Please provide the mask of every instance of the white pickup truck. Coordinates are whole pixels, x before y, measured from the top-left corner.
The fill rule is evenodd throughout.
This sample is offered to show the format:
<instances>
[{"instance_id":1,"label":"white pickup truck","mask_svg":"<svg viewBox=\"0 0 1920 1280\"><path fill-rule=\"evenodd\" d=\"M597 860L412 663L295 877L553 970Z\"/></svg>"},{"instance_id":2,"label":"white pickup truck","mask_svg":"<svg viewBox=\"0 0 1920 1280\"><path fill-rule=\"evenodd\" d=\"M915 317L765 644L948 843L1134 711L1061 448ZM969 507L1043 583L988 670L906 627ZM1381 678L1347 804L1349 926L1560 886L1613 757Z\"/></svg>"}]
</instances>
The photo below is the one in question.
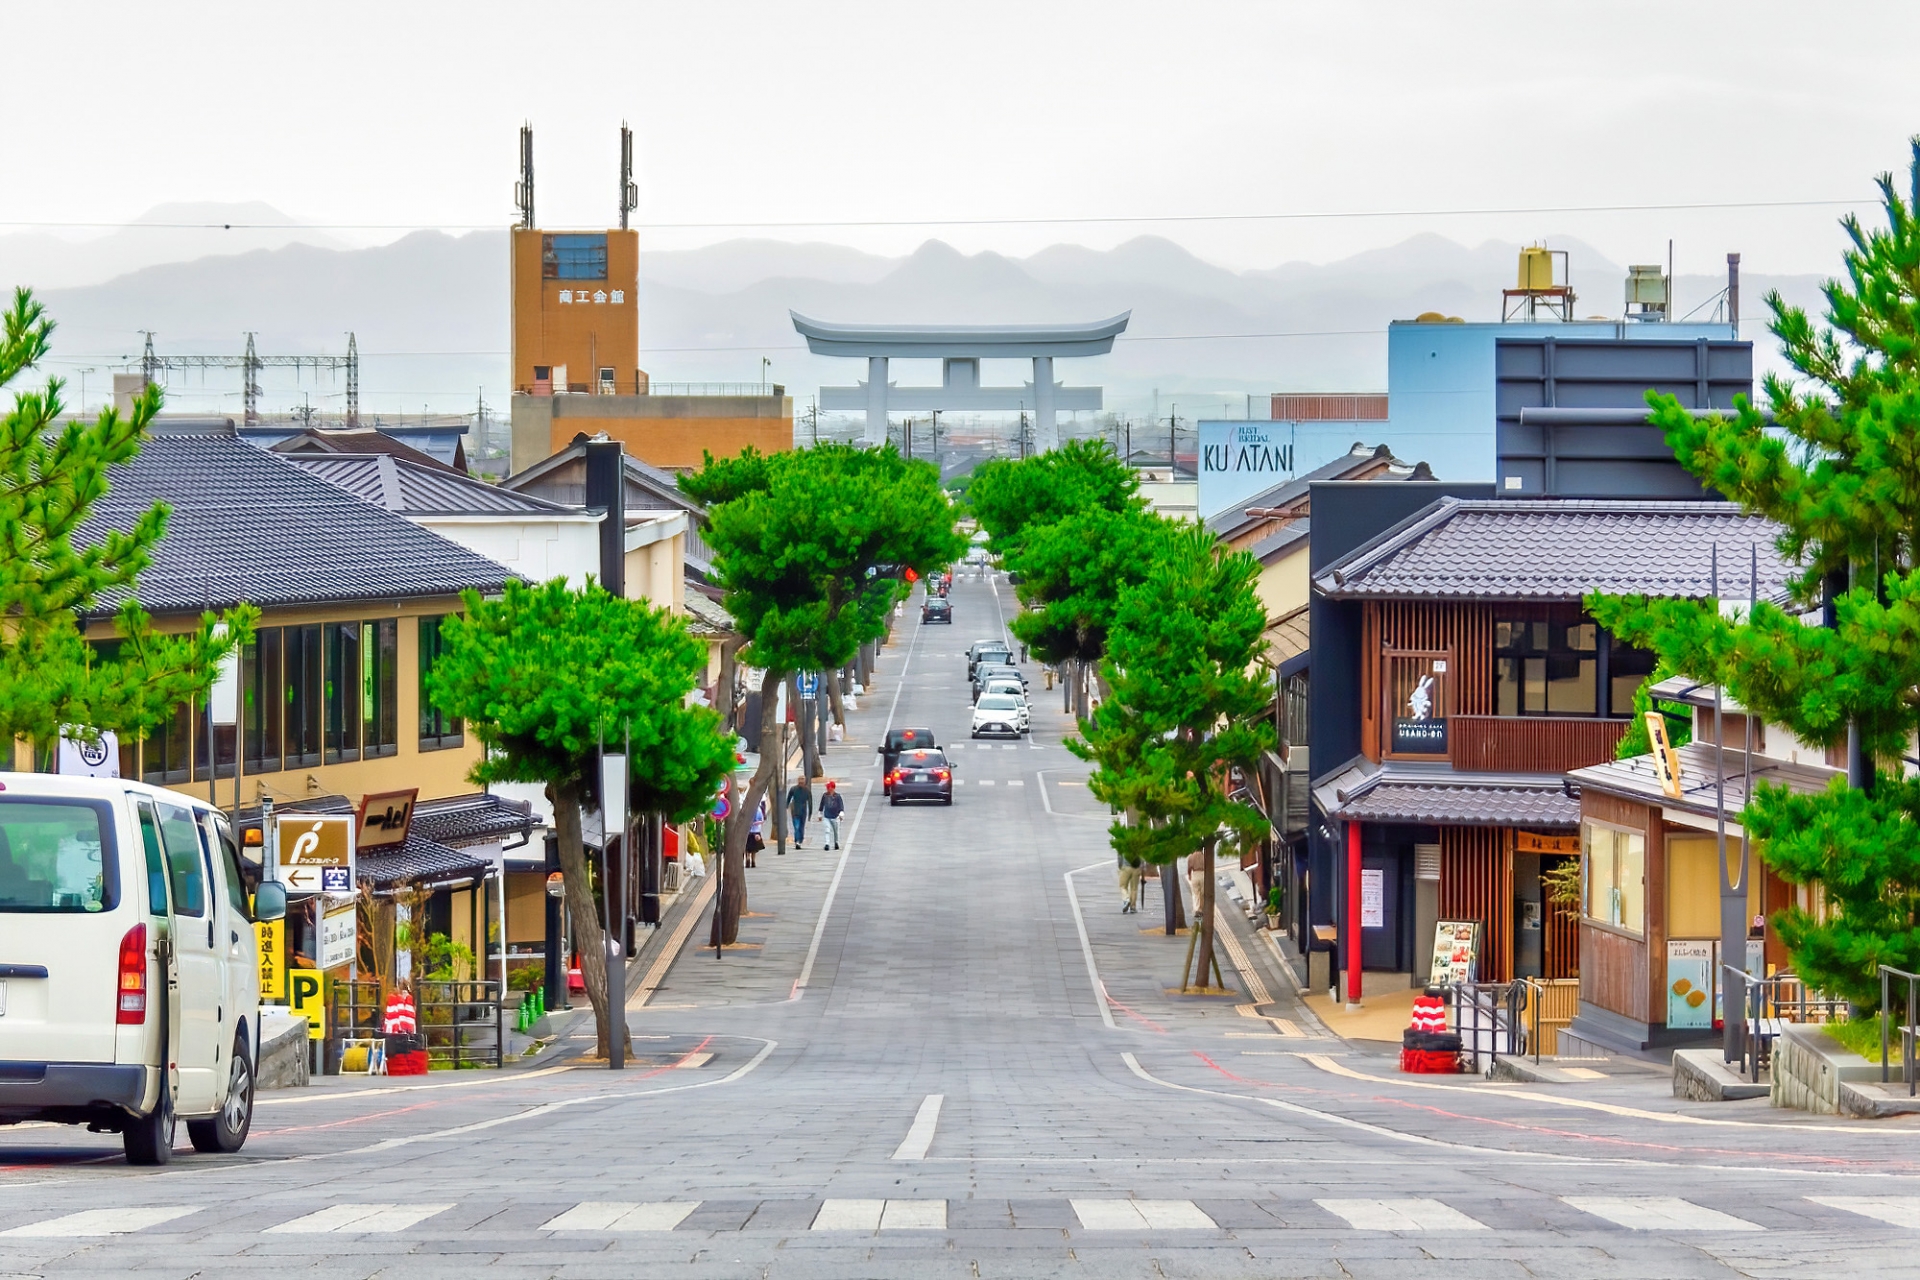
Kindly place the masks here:
<instances>
[{"instance_id":1,"label":"white pickup truck","mask_svg":"<svg viewBox=\"0 0 1920 1280\"><path fill-rule=\"evenodd\" d=\"M252 1116L259 1031L259 967L252 919L279 919L285 912L285 889L269 881L249 906L231 826L219 809L177 793L129 781L0 772L0 1126L34 1120L87 1125L94 1132L119 1132L131 1164L164 1164L171 1158L177 1120L185 1119L192 1146L200 1152L237 1152L247 1137Z\"/></svg>"}]
</instances>

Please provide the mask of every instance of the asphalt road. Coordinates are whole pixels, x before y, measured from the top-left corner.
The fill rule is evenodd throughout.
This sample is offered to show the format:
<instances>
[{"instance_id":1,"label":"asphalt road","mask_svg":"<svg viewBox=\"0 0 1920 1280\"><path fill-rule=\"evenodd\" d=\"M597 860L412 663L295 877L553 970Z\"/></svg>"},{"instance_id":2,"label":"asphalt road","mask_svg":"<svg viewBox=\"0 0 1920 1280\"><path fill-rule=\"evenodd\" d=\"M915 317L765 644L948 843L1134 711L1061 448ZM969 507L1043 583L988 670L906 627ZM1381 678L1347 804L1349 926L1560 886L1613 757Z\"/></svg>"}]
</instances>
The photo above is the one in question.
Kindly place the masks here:
<instances>
[{"instance_id":1,"label":"asphalt road","mask_svg":"<svg viewBox=\"0 0 1920 1280\"><path fill-rule=\"evenodd\" d=\"M0 1131L0 1275L309 1276L1248 1276L1912 1276L1920 1217L1920 1139L1912 1122L1830 1122L1750 1104L1675 1103L1657 1075L1627 1071L1571 1087L1399 1078L1385 1049L1319 1035L1256 939L1240 929L1229 971L1247 996L1192 1001L1172 994L1185 942L1148 929L1156 915L1121 915L1102 818L1061 738L1069 725L1034 667L1036 732L1020 744L968 742L964 646L997 631L1012 596L1004 581L961 579L953 627L920 627L911 608L829 768L849 795L848 848L761 855L740 950L686 952L630 1017L641 1062L621 1075L556 1059L532 1070L404 1082L337 1081L265 1096L251 1141L237 1158L182 1154L165 1170L128 1169L113 1138L51 1127ZM929 725L958 745L954 807L887 807L869 746L888 723Z\"/></svg>"}]
</instances>

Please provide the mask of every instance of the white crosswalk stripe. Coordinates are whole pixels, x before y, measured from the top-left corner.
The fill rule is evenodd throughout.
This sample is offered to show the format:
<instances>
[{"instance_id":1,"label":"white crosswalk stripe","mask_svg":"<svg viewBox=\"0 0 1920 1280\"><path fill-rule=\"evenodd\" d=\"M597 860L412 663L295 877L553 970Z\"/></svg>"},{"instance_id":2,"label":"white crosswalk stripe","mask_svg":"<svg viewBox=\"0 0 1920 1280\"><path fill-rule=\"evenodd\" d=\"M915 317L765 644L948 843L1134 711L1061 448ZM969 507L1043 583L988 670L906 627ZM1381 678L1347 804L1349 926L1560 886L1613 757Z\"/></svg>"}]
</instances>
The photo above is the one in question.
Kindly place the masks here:
<instances>
[{"instance_id":1,"label":"white crosswalk stripe","mask_svg":"<svg viewBox=\"0 0 1920 1280\"><path fill-rule=\"evenodd\" d=\"M1142 1230L1213 1229L1217 1224L1190 1200L1084 1199L1072 1199L1072 1207L1083 1228L1089 1230Z\"/></svg>"},{"instance_id":2,"label":"white crosswalk stripe","mask_svg":"<svg viewBox=\"0 0 1920 1280\"><path fill-rule=\"evenodd\" d=\"M1891 1225L1906 1228L1920 1228L1920 1197L1904 1196L1812 1196L1807 1198L1814 1203L1875 1219Z\"/></svg>"},{"instance_id":3,"label":"white crosswalk stripe","mask_svg":"<svg viewBox=\"0 0 1920 1280\"><path fill-rule=\"evenodd\" d=\"M86 1210L1 1231L0 1237L74 1238L124 1234L144 1230L199 1212L198 1207L157 1206Z\"/></svg>"},{"instance_id":4,"label":"white crosswalk stripe","mask_svg":"<svg viewBox=\"0 0 1920 1280\"><path fill-rule=\"evenodd\" d=\"M1573 1196L1561 1198L1570 1206L1632 1230L1686 1230L1757 1231L1763 1229L1755 1223L1675 1197L1634 1196L1628 1197Z\"/></svg>"},{"instance_id":5,"label":"white crosswalk stripe","mask_svg":"<svg viewBox=\"0 0 1920 1280\"><path fill-rule=\"evenodd\" d=\"M672 1231L702 1203L697 1201L636 1203L626 1202L583 1202L543 1224L542 1229L552 1231L577 1230L619 1233L629 1232Z\"/></svg>"},{"instance_id":6,"label":"white crosswalk stripe","mask_svg":"<svg viewBox=\"0 0 1920 1280\"><path fill-rule=\"evenodd\" d=\"M453 1207L449 1204L337 1204L293 1220L264 1229L266 1233L285 1234L357 1233L392 1233L402 1231Z\"/></svg>"},{"instance_id":7,"label":"white crosswalk stripe","mask_svg":"<svg viewBox=\"0 0 1920 1280\"><path fill-rule=\"evenodd\" d=\"M946 1227L947 1209L946 1200L877 1199L827 1199L822 1203L811 1226L814 1231L856 1230L863 1231L917 1229L942 1229Z\"/></svg>"},{"instance_id":8,"label":"white crosswalk stripe","mask_svg":"<svg viewBox=\"0 0 1920 1280\"><path fill-rule=\"evenodd\" d=\"M1408 1231L1444 1230L1487 1230L1484 1224L1436 1200L1425 1198L1401 1199L1316 1199L1316 1204L1346 1221L1349 1226L1363 1230Z\"/></svg>"}]
</instances>

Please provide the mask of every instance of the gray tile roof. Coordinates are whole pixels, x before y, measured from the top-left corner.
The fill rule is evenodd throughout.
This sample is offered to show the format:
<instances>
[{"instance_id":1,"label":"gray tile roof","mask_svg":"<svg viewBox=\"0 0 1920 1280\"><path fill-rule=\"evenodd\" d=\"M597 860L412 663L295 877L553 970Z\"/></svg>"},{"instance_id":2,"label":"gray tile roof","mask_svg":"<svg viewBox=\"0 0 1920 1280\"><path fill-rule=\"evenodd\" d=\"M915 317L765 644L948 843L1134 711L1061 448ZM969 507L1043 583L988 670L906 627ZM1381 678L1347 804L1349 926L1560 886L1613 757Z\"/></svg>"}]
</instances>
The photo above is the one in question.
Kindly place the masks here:
<instances>
[{"instance_id":1,"label":"gray tile roof","mask_svg":"<svg viewBox=\"0 0 1920 1280\"><path fill-rule=\"evenodd\" d=\"M1579 822L1579 805L1557 784L1549 788L1490 785L1384 782L1342 805L1335 816L1356 821L1436 825L1464 825L1575 828Z\"/></svg>"},{"instance_id":2,"label":"gray tile roof","mask_svg":"<svg viewBox=\"0 0 1920 1280\"><path fill-rule=\"evenodd\" d=\"M1774 599L1784 592L1791 570L1773 547L1779 527L1728 502L1478 499L1443 498L1323 570L1314 580L1316 591L1339 598L1446 598L1576 600L1593 591L1691 598L1709 597L1711 548L1719 546L1721 594L1730 599L1747 596L1749 547L1758 547L1759 595Z\"/></svg>"},{"instance_id":3,"label":"gray tile roof","mask_svg":"<svg viewBox=\"0 0 1920 1280\"><path fill-rule=\"evenodd\" d=\"M424 465L376 452L364 453L285 452L281 454L297 466L376 506L407 516L453 515L578 516L579 509L509 490L464 475L436 464Z\"/></svg>"},{"instance_id":4,"label":"gray tile roof","mask_svg":"<svg viewBox=\"0 0 1920 1280\"><path fill-rule=\"evenodd\" d=\"M398 852L370 852L356 858L356 881L381 888L404 884L427 884L483 878L492 871L492 862L446 846L411 832Z\"/></svg>"},{"instance_id":5,"label":"gray tile roof","mask_svg":"<svg viewBox=\"0 0 1920 1280\"><path fill-rule=\"evenodd\" d=\"M76 546L92 544L109 528L125 530L158 500L172 508L167 534L155 549L152 565L139 576L137 596L155 614L192 612L250 601L263 607L451 595L466 587L497 593L514 576L508 569L328 483L281 456L246 444L229 432L150 436L132 462L110 469L108 490L76 537ZM110 614L120 601L103 598L94 615Z\"/></svg>"},{"instance_id":6,"label":"gray tile roof","mask_svg":"<svg viewBox=\"0 0 1920 1280\"><path fill-rule=\"evenodd\" d=\"M1351 451L1309 472L1258 493L1207 519L1207 528L1222 540L1231 540L1269 518L1246 515L1248 509L1284 508L1308 498L1312 482L1347 478L1356 472L1384 462L1402 473L1388 478L1406 478L1414 472L1411 466L1392 456L1390 445L1382 444L1370 447L1357 441Z\"/></svg>"},{"instance_id":7,"label":"gray tile roof","mask_svg":"<svg viewBox=\"0 0 1920 1280\"><path fill-rule=\"evenodd\" d=\"M1569 772L1567 778L1581 787L1674 810L1712 816L1716 807L1716 783L1714 753L1711 743L1695 742L1679 748L1681 796L1667 796L1655 771L1651 754L1598 764ZM1752 780L1755 786L1763 783L1806 795L1822 792L1833 778L1844 776L1844 770L1784 761L1756 753L1752 758ZM1726 811L1735 822L1746 803L1747 785L1744 752L1730 747L1724 753Z\"/></svg>"}]
</instances>

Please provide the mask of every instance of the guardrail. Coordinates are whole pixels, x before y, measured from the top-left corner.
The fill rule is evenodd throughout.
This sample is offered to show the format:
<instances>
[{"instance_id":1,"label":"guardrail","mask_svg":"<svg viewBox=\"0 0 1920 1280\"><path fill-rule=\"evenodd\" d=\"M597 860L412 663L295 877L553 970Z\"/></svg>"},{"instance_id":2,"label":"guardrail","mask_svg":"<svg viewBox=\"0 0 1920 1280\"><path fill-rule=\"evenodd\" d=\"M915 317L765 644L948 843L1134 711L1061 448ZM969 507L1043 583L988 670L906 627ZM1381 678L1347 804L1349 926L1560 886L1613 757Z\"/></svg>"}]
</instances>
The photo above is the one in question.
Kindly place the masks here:
<instances>
[{"instance_id":1,"label":"guardrail","mask_svg":"<svg viewBox=\"0 0 1920 1280\"><path fill-rule=\"evenodd\" d=\"M1527 982L1520 980L1511 982L1454 984L1446 987L1454 1028L1461 1038L1461 1051L1471 1071L1489 1071L1503 1053L1510 1058L1526 1055L1528 1040L1527 1012L1528 998Z\"/></svg>"},{"instance_id":2,"label":"guardrail","mask_svg":"<svg viewBox=\"0 0 1920 1280\"><path fill-rule=\"evenodd\" d=\"M1783 1023L1813 1023L1835 1021L1848 1007L1846 1000L1809 990L1799 976L1788 973L1761 978L1731 965L1723 965L1723 1022L1734 1009L1738 1011L1735 1049L1740 1072L1758 1084L1760 1072L1770 1066L1771 1047Z\"/></svg>"},{"instance_id":3,"label":"guardrail","mask_svg":"<svg viewBox=\"0 0 1920 1280\"><path fill-rule=\"evenodd\" d=\"M418 1033L433 1065L454 1069L499 1068L504 1063L505 1017L498 980L455 981L426 979L410 983L415 998ZM379 1038L383 1031L385 995L378 981L370 979L337 979L332 983L331 1020L328 1029L328 1060L330 1069L337 1070L345 1040Z\"/></svg>"},{"instance_id":4,"label":"guardrail","mask_svg":"<svg viewBox=\"0 0 1920 1280\"><path fill-rule=\"evenodd\" d=\"M1915 1063L1916 1051L1915 1016L1917 997L1920 993L1920 975L1881 965L1879 971L1881 986L1880 1016L1881 1020L1882 1084L1890 1083L1889 1061L1890 1039L1893 1021L1891 998L1893 979L1899 979L1905 986L1904 1012L1899 1027L1902 1049L1902 1075L1909 1088L1909 1096L1915 1096L1920 1077Z\"/></svg>"}]
</instances>

